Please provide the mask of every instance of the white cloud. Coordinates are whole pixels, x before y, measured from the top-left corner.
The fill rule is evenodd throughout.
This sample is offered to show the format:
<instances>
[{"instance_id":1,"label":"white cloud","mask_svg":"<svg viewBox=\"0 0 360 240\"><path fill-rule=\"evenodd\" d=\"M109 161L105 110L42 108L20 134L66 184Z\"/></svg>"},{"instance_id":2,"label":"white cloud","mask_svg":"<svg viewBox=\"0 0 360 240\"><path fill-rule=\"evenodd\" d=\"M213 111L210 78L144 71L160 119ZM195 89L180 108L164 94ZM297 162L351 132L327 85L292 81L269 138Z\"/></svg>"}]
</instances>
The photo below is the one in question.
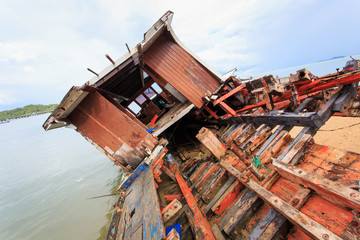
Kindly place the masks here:
<instances>
[{"instance_id":1,"label":"white cloud","mask_svg":"<svg viewBox=\"0 0 360 240\"><path fill-rule=\"evenodd\" d=\"M267 1L256 0L208 1L180 1L158 0L152 1L138 0L130 1L108 0L96 1L74 0L56 0L52 1L38 0L28 1L14 0L10 1L0 0L0 87L3 96L6 88L7 94L2 103L18 101L31 103L58 102L72 85L81 85L93 76L86 70L87 66L98 72L109 64L103 54L108 54L115 60L126 52L125 41L131 48L143 39L143 35L159 17L168 10L174 11L173 27L180 40L210 65L221 73L236 67L241 78L256 72L298 65L339 55L356 54L359 34L351 30L351 40L337 34L340 25L343 32L354 29L356 20L351 21L351 16L356 16L357 2L332 2L325 4L314 0L294 1L283 1L279 0ZM351 10L342 8L351 5Z\"/></svg>"}]
</instances>

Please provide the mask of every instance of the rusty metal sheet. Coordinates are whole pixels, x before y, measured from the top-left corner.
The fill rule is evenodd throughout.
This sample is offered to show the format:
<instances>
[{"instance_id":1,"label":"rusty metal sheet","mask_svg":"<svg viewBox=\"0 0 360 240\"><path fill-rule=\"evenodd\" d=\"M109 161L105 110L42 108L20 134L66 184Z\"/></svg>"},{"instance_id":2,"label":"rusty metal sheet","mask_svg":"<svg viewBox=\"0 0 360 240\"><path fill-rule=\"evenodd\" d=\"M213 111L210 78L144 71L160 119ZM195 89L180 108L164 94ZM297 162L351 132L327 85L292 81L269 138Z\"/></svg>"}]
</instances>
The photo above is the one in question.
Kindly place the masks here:
<instances>
[{"instance_id":1,"label":"rusty metal sheet","mask_svg":"<svg viewBox=\"0 0 360 240\"><path fill-rule=\"evenodd\" d=\"M173 38L165 31L154 43L150 48L143 53L142 60L150 69L158 74L163 79L170 84L181 93L197 107L200 108L205 103L203 99L206 96L210 96L217 88L220 85L218 80L190 54L173 40Z\"/></svg>"},{"instance_id":2,"label":"rusty metal sheet","mask_svg":"<svg viewBox=\"0 0 360 240\"><path fill-rule=\"evenodd\" d=\"M146 153L145 148L152 150L158 141L148 133L127 115L115 106L99 93L95 91L89 94L75 109L68 117L71 122L83 133L114 158L118 160L120 165L130 165L133 170L145 156Z\"/></svg>"}]
</instances>

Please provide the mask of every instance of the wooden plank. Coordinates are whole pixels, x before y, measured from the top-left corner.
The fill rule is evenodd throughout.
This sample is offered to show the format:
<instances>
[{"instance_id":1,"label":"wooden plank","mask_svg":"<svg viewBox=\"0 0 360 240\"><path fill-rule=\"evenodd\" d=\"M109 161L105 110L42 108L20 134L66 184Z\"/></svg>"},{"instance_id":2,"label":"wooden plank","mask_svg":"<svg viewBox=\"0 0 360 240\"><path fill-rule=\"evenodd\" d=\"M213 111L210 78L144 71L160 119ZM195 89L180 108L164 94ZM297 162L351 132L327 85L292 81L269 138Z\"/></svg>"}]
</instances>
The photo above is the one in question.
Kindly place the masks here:
<instances>
[{"instance_id":1,"label":"wooden plank","mask_svg":"<svg viewBox=\"0 0 360 240\"><path fill-rule=\"evenodd\" d=\"M256 130L252 124L248 124L246 128L234 139L234 142L239 146L243 144L243 142L245 142L255 131Z\"/></svg>"},{"instance_id":2,"label":"wooden plank","mask_svg":"<svg viewBox=\"0 0 360 240\"><path fill-rule=\"evenodd\" d=\"M258 198L255 193L249 190L246 190L244 194L242 196L234 206L222 220L221 222L221 226L224 232L229 235L231 232L240 221L242 221L246 214L252 207L255 202Z\"/></svg>"},{"instance_id":3,"label":"wooden plank","mask_svg":"<svg viewBox=\"0 0 360 240\"><path fill-rule=\"evenodd\" d=\"M148 167L143 173L144 177L142 199L143 197L143 205L141 210L143 211L143 239L160 239L165 238L165 231L161 217L159 202L158 197L156 191L154 179L152 171Z\"/></svg>"},{"instance_id":4,"label":"wooden plank","mask_svg":"<svg viewBox=\"0 0 360 240\"><path fill-rule=\"evenodd\" d=\"M217 240L225 240L225 238L221 232L221 231L218 226L219 225L213 224L211 228L213 232L216 239Z\"/></svg>"},{"instance_id":5,"label":"wooden plank","mask_svg":"<svg viewBox=\"0 0 360 240\"><path fill-rule=\"evenodd\" d=\"M279 152L284 145L290 140L290 134L286 131L282 130L273 140L262 152L261 154L256 153L258 157L259 155L263 165L270 161L271 157L272 157Z\"/></svg>"},{"instance_id":6,"label":"wooden plank","mask_svg":"<svg viewBox=\"0 0 360 240\"><path fill-rule=\"evenodd\" d=\"M232 176L230 176L226 183L224 185L212 199L203 210L203 212L207 215L210 210L221 197L228 189L233 183L235 180L236 179Z\"/></svg>"},{"instance_id":7,"label":"wooden plank","mask_svg":"<svg viewBox=\"0 0 360 240\"><path fill-rule=\"evenodd\" d=\"M195 185L197 185L197 183L201 181L204 175L208 173L206 172L208 172L210 168L212 168L214 164L213 162L209 162L208 166L207 164L206 170L205 168L199 176L198 174L196 179L194 179L194 181L192 183L191 188L194 188Z\"/></svg>"},{"instance_id":8,"label":"wooden plank","mask_svg":"<svg viewBox=\"0 0 360 240\"><path fill-rule=\"evenodd\" d=\"M202 144L208 148L217 159L221 159L225 154L226 148L219 140L215 135L214 133L213 133L208 129L204 127L202 127L198 134L197 133L196 137Z\"/></svg>"},{"instance_id":9,"label":"wooden plank","mask_svg":"<svg viewBox=\"0 0 360 240\"><path fill-rule=\"evenodd\" d=\"M221 168L219 170L213 178L204 188L201 193L201 197L205 203L209 203L213 198L213 197L219 190L223 185L224 181L227 177L226 171Z\"/></svg>"},{"instance_id":10,"label":"wooden plank","mask_svg":"<svg viewBox=\"0 0 360 240\"><path fill-rule=\"evenodd\" d=\"M311 135L309 134L304 134L289 151L282 159L278 159L285 163L289 163L296 164L296 163L300 158L303 154L307 146L314 143L314 141Z\"/></svg>"},{"instance_id":11,"label":"wooden plank","mask_svg":"<svg viewBox=\"0 0 360 240\"><path fill-rule=\"evenodd\" d=\"M222 215L222 214L233 202L239 195L243 186L241 183L236 180L227 190L215 204L211 209L217 215Z\"/></svg>"},{"instance_id":12,"label":"wooden plank","mask_svg":"<svg viewBox=\"0 0 360 240\"><path fill-rule=\"evenodd\" d=\"M189 181L192 183L194 183L203 173L209 165L211 163L208 161L203 163L202 163L194 173L190 176Z\"/></svg>"},{"instance_id":13,"label":"wooden plank","mask_svg":"<svg viewBox=\"0 0 360 240\"><path fill-rule=\"evenodd\" d=\"M231 134L227 135L227 136L225 140L225 144L226 146L230 146L232 144L234 139L243 131L246 126L246 124L240 124Z\"/></svg>"},{"instance_id":14,"label":"wooden plank","mask_svg":"<svg viewBox=\"0 0 360 240\"><path fill-rule=\"evenodd\" d=\"M174 163L169 166L170 168L175 174L176 179L181 190L184 196L187 203L193 214L195 219L194 224L200 229L203 236L208 239L215 239L215 238L211 230L210 224L207 220L203 215L197 205L197 202L195 198L191 192L191 189L188 187L186 182L182 176L179 169L178 170L178 166Z\"/></svg>"},{"instance_id":15,"label":"wooden plank","mask_svg":"<svg viewBox=\"0 0 360 240\"><path fill-rule=\"evenodd\" d=\"M189 224L190 224L191 229L193 233L194 239L197 239L201 240L206 238L205 237L203 233L196 223L195 216L194 218L194 214L189 208L187 204L184 208L185 209L185 213L188 219Z\"/></svg>"},{"instance_id":16,"label":"wooden plank","mask_svg":"<svg viewBox=\"0 0 360 240\"><path fill-rule=\"evenodd\" d=\"M280 161L284 161L286 163L290 163L290 162L295 165L295 163L302 155L304 151L304 145L306 141L309 141L309 145L313 143L313 140L308 138L313 135L317 130L316 128L304 127L300 132L295 138L286 148L280 155L277 159Z\"/></svg>"},{"instance_id":17,"label":"wooden plank","mask_svg":"<svg viewBox=\"0 0 360 240\"><path fill-rule=\"evenodd\" d=\"M311 188L317 192L321 196L329 201L334 203L343 207L348 207L357 211L360 211L360 193L354 190L339 183L331 181L316 174L311 173L307 171L291 165L282 163L282 162L274 160L273 164L280 175L285 178L293 182L307 186Z\"/></svg>"},{"instance_id":18,"label":"wooden plank","mask_svg":"<svg viewBox=\"0 0 360 240\"><path fill-rule=\"evenodd\" d=\"M161 212L161 213L163 216L163 221L165 222L167 221L179 211L182 207L182 205L177 199L173 199Z\"/></svg>"},{"instance_id":19,"label":"wooden plank","mask_svg":"<svg viewBox=\"0 0 360 240\"><path fill-rule=\"evenodd\" d=\"M271 208L264 218L260 221L248 238L250 240L260 239L264 240L268 240L272 239L277 232L281 229L285 222L286 218L284 217L273 208ZM310 194L310 190L302 188L294 195L290 201L291 206L299 210L304 204L307 200Z\"/></svg>"},{"instance_id":20,"label":"wooden plank","mask_svg":"<svg viewBox=\"0 0 360 240\"><path fill-rule=\"evenodd\" d=\"M202 191L203 188L211 179L218 171L221 168L216 164L215 164L205 172L201 178L194 186L199 192Z\"/></svg>"},{"instance_id":21,"label":"wooden plank","mask_svg":"<svg viewBox=\"0 0 360 240\"><path fill-rule=\"evenodd\" d=\"M315 239L322 240L326 239L329 240L338 240L342 239L335 234L328 230L328 229L293 207L258 184L251 180L247 180L243 178L242 174L233 167L225 162L222 161L221 164L227 170L247 187L276 210L284 216L294 225L299 227L307 234L311 237Z\"/></svg>"},{"instance_id":22,"label":"wooden plank","mask_svg":"<svg viewBox=\"0 0 360 240\"><path fill-rule=\"evenodd\" d=\"M264 124L262 125L256 129L256 131L246 142L241 145L241 149L244 151L251 151L259 145L264 141L266 140L266 138L264 139L265 136L270 136L271 132L271 127ZM264 137L261 136L265 135ZM266 135L267 133L269 135Z\"/></svg>"}]
</instances>

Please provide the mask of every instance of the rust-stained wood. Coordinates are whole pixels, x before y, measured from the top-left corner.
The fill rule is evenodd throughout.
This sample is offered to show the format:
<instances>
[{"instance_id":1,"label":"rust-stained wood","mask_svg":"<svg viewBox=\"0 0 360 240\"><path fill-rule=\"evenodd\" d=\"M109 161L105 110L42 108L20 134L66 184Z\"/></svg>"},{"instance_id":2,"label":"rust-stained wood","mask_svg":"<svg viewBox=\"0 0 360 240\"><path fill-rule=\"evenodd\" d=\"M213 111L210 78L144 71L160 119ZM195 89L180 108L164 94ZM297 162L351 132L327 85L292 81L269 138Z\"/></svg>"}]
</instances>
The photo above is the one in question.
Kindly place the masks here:
<instances>
[{"instance_id":1,"label":"rust-stained wood","mask_svg":"<svg viewBox=\"0 0 360 240\"><path fill-rule=\"evenodd\" d=\"M246 154L241 151L234 143L233 146L231 148L232 152L244 163L247 167L256 177L257 178L261 181L265 178L264 177L262 173L248 160Z\"/></svg>"},{"instance_id":2,"label":"rust-stained wood","mask_svg":"<svg viewBox=\"0 0 360 240\"><path fill-rule=\"evenodd\" d=\"M260 239L264 240L268 240L272 239L275 235L283 226L287 218L284 217L273 208L272 207L265 216L259 223L255 228L248 238L250 240ZM289 202L291 206L297 209L301 208L307 200L309 196L311 191L308 189L302 188L298 190Z\"/></svg>"},{"instance_id":3,"label":"rust-stained wood","mask_svg":"<svg viewBox=\"0 0 360 240\"><path fill-rule=\"evenodd\" d=\"M255 193L249 190L245 190L245 192L234 206L222 220L221 222L221 226L224 232L229 235L236 225L243 220L248 211L250 210L255 202L258 198L257 198Z\"/></svg>"},{"instance_id":4,"label":"rust-stained wood","mask_svg":"<svg viewBox=\"0 0 360 240\"><path fill-rule=\"evenodd\" d=\"M244 180L243 175L233 167L225 162L221 162L221 165L253 192L261 198L289 220L293 224L299 227L304 231L310 236L315 239L323 240L324 239L333 239L340 240L341 238L318 223L303 213L294 208L283 200L273 194L262 187L258 184L251 180Z\"/></svg>"},{"instance_id":5,"label":"rust-stained wood","mask_svg":"<svg viewBox=\"0 0 360 240\"><path fill-rule=\"evenodd\" d=\"M226 209L230 206L237 208L235 207L239 205L237 200L236 203L233 204L233 203L238 197L243 187L243 185L236 180L226 191L218 200L211 209L216 215L222 215ZM232 210L231 208L230 212Z\"/></svg>"},{"instance_id":6,"label":"rust-stained wood","mask_svg":"<svg viewBox=\"0 0 360 240\"><path fill-rule=\"evenodd\" d=\"M75 109L68 117L73 124L82 132L99 146L122 163L124 162L128 164L134 169L145 156L146 153L145 148L152 150L157 142L157 140L148 133L140 126L128 116L115 106L99 93L95 91L89 94Z\"/></svg>"},{"instance_id":7,"label":"rust-stained wood","mask_svg":"<svg viewBox=\"0 0 360 240\"><path fill-rule=\"evenodd\" d=\"M202 236L206 239L212 239L216 240L211 230L211 226L207 220L203 215L197 205L197 202L186 182L182 176L178 167L176 164L172 164L171 163L170 168L175 174L176 179L190 210L192 210L191 211L190 215L186 208L185 210L186 214L190 216L189 221L193 223L194 227L197 229L196 232L200 232ZM191 220L191 216L193 216L193 220Z\"/></svg>"},{"instance_id":8,"label":"rust-stained wood","mask_svg":"<svg viewBox=\"0 0 360 240\"><path fill-rule=\"evenodd\" d=\"M203 99L206 96L210 96L217 88L220 85L217 79L212 75L187 52L172 39L171 37L164 33L154 42L150 48L143 53L142 59L145 64L164 79L165 81L169 83L193 103L196 107L201 108L205 102Z\"/></svg>"},{"instance_id":9,"label":"rust-stained wood","mask_svg":"<svg viewBox=\"0 0 360 240\"><path fill-rule=\"evenodd\" d=\"M280 150L290 139L290 134L286 131L282 130L284 131L280 131L279 133L271 142L262 152L260 155L260 157L262 164L265 164L269 162L272 156L273 158Z\"/></svg>"},{"instance_id":10,"label":"rust-stained wood","mask_svg":"<svg viewBox=\"0 0 360 240\"><path fill-rule=\"evenodd\" d=\"M203 127L196 136L197 139L210 150L217 159L221 159L225 154L226 150L226 148L218 139L213 132L212 132L208 129L204 127Z\"/></svg>"},{"instance_id":11,"label":"rust-stained wood","mask_svg":"<svg viewBox=\"0 0 360 240\"><path fill-rule=\"evenodd\" d=\"M236 129L226 136L225 143L226 146L228 146L232 144L234 139L243 131L246 126L245 122L244 124L240 124Z\"/></svg>"},{"instance_id":12,"label":"rust-stained wood","mask_svg":"<svg viewBox=\"0 0 360 240\"><path fill-rule=\"evenodd\" d=\"M357 211L360 211L360 193L339 183L331 181L318 175L309 172L300 168L274 160L273 164L276 168L277 172L283 177L291 181L311 188L324 198L334 203L344 207L348 207Z\"/></svg>"},{"instance_id":13,"label":"rust-stained wood","mask_svg":"<svg viewBox=\"0 0 360 240\"><path fill-rule=\"evenodd\" d=\"M300 211L305 214L311 218L315 221L324 226L329 230L336 234L342 238L348 240L356 240L354 233L356 236L356 232L353 232L352 234L347 231L349 226L354 223L357 225L355 219L354 213L336 205L319 196L314 194L306 203L301 209Z\"/></svg>"},{"instance_id":14,"label":"rust-stained wood","mask_svg":"<svg viewBox=\"0 0 360 240\"><path fill-rule=\"evenodd\" d=\"M357 184L356 180L360 179L360 154L330 147L317 144L313 144L302 161L296 166L298 167L333 181L339 182L345 185L350 185Z\"/></svg>"},{"instance_id":15,"label":"rust-stained wood","mask_svg":"<svg viewBox=\"0 0 360 240\"><path fill-rule=\"evenodd\" d=\"M228 189L233 183L235 180L235 178L231 176L232 177L229 177L225 184L222 187L217 193L206 206L203 210L203 212L207 215L208 213L215 204L222 196Z\"/></svg>"},{"instance_id":16,"label":"rust-stained wood","mask_svg":"<svg viewBox=\"0 0 360 240\"><path fill-rule=\"evenodd\" d=\"M200 181L197 182L194 186L199 192L202 191L203 187L207 184L220 168L217 164L214 164L211 168L206 171L205 174L201 177Z\"/></svg>"},{"instance_id":17,"label":"rust-stained wood","mask_svg":"<svg viewBox=\"0 0 360 240\"><path fill-rule=\"evenodd\" d=\"M248 124L244 129L234 140L235 143L239 146L241 146L256 130L252 124Z\"/></svg>"},{"instance_id":18,"label":"rust-stained wood","mask_svg":"<svg viewBox=\"0 0 360 240\"><path fill-rule=\"evenodd\" d=\"M181 210L182 206L182 204L177 199L173 199L161 212L161 213L163 216L163 221L165 222L167 221L179 211Z\"/></svg>"},{"instance_id":19,"label":"rust-stained wood","mask_svg":"<svg viewBox=\"0 0 360 240\"><path fill-rule=\"evenodd\" d=\"M300 158L303 154L307 146L312 144L315 142L310 134L304 134L294 146L294 147L290 149L288 153L280 160L285 163L289 163L296 164L296 163Z\"/></svg>"},{"instance_id":20,"label":"rust-stained wood","mask_svg":"<svg viewBox=\"0 0 360 240\"><path fill-rule=\"evenodd\" d=\"M226 178L226 171L224 171L221 167L218 171L205 187L203 189L201 193L201 197L205 203L208 203L211 199L212 201L213 197L217 192L223 185L223 183Z\"/></svg>"},{"instance_id":21,"label":"rust-stained wood","mask_svg":"<svg viewBox=\"0 0 360 240\"><path fill-rule=\"evenodd\" d=\"M200 165L190 177L189 180L192 183L196 183L194 182L200 178L200 177L204 172L209 165L211 163L209 162L210 161L206 162Z\"/></svg>"},{"instance_id":22,"label":"rust-stained wood","mask_svg":"<svg viewBox=\"0 0 360 240\"><path fill-rule=\"evenodd\" d=\"M271 134L271 127L264 124L262 125L256 129L256 131L246 142L242 144L241 149L249 153L253 151L267 139Z\"/></svg>"}]
</instances>

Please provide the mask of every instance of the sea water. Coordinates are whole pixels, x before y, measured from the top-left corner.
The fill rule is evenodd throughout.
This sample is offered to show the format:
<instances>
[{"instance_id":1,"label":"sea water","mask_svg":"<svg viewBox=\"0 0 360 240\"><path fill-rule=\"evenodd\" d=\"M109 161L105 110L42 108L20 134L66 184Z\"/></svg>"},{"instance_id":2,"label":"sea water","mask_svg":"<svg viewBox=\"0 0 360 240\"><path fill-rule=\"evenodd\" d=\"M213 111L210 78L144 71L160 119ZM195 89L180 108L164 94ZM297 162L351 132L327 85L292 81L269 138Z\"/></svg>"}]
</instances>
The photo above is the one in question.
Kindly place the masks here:
<instances>
[{"instance_id":1,"label":"sea water","mask_svg":"<svg viewBox=\"0 0 360 240\"><path fill-rule=\"evenodd\" d=\"M117 187L123 175L113 163L99 152L79 134L74 130L65 128L46 131L42 128L42 124L46 119L48 114L28 118L13 120L8 123L0 124L0 239L50 239L54 240L61 239L104 239L110 219L112 206L116 202L116 197L106 197L88 200L89 198L101 195L110 194L113 189Z\"/></svg>"}]
</instances>

